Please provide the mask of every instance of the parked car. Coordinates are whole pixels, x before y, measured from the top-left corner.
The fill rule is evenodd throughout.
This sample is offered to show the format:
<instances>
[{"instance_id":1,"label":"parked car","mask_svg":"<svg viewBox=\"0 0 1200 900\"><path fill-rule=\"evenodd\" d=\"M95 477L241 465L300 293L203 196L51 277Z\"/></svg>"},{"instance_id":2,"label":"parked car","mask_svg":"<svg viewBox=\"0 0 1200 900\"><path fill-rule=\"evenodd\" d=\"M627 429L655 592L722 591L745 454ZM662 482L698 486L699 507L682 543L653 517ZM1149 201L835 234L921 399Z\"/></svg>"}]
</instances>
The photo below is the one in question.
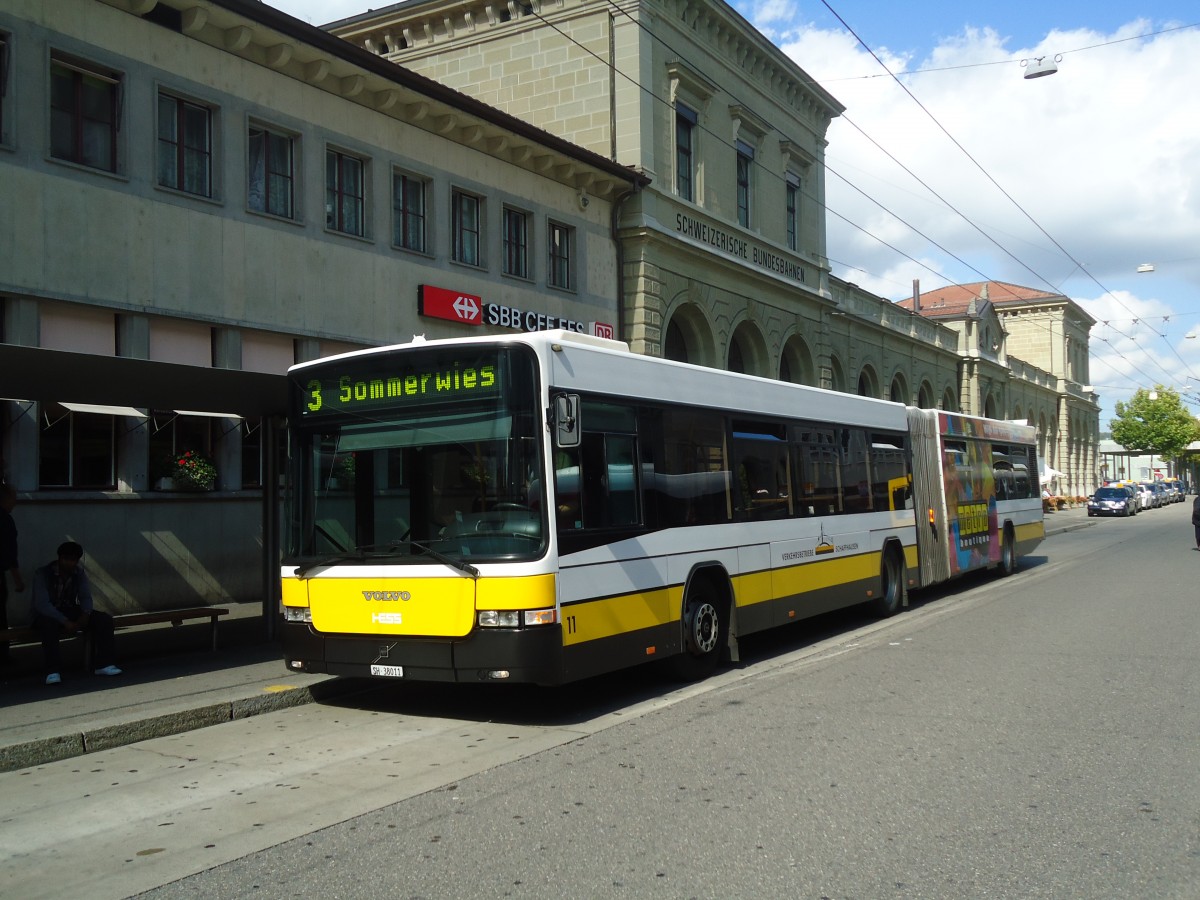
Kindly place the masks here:
<instances>
[{"instance_id":1,"label":"parked car","mask_svg":"<svg viewBox=\"0 0 1200 900\"><path fill-rule=\"evenodd\" d=\"M1169 479L1162 482L1169 493L1172 502L1182 502L1185 498L1179 481L1175 479Z\"/></svg>"},{"instance_id":2,"label":"parked car","mask_svg":"<svg viewBox=\"0 0 1200 900\"><path fill-rule=\"evenodd\" d=\"M1161 482L1152 482L1151 486L1154 491L1158 501L1158 506L1165 506L1173 502L1173 498L1169 489Z\"/></svg>"},{"instance_id":3,"label":"parked car","mask_svg":"<svg viewBox=\"0 0 1200 900\"><path fill-rule=\"evenodd\" d=\"M1118 486L1100 487L1088 501L1087 508L1089 517L1100 515L1131 516L1136 514L1137 508L1137 502L1130 488Z\"/></svg>"},{"instance_id":4,"label":"parked car","mask_svg":"<svg viewBox=\"0 0 1200 900\"><path fill-rule=\"evenodd\" d=\"M1154 489L1152 483L1139 483L1136 487L1139 500L1139 505L1141 510L1157 508L1161 505L1161 499L1159 494Z\"/></svg>"}]
</instances>

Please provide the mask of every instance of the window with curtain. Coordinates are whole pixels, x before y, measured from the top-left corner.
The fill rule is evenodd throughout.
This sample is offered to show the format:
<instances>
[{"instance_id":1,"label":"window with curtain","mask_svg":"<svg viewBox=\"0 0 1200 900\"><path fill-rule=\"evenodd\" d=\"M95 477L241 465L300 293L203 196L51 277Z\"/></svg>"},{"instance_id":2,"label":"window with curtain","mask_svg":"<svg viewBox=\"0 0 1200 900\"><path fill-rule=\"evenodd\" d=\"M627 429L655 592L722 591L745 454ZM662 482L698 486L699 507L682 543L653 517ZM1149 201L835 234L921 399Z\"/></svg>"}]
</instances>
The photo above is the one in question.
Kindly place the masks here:
<instances>
[{"instance_id":1,"label":"window with curtain","mask_svg":"<svg viewBox=\"0 0 1200 900\"><path fill-rule=\"evenodd\" d=\"M522 278L529 278L528 241L528 214L511 208L505 208L503 214L504 274Z\"/></svg>"},{"instance_id":2,"label":"window with curtain","mask_svg":"<svg viewBox=\"0 0 1200 900\"><path fill-rule=\"evenodd\" d=\"M158 183L162 186L205 197L212 197L212 110L205 106L161 91L158 100Z\"/></svg>"},{"instance_id":3,"label":"window with curtain","mask_svg":"<svg viewBox=\"0 0 1200 900\"><path fill-rule=\"evenodd\" d=\"M393 174L393 245L418 252L426 252L426 181L411 175L397 172Z\"/></svg>"},{"instance_id":4,"label":"window with curtain","mask_svg":"<svg viewBox=\"0 0 1200 900\"><path fill-rule=\"evenodd\" d=\"M290 219L295 218L294 198L295 188L295 138L287 134L262 126L251 125L248 134L248 172L247 199L248 207L253 211Z\"/></svg>"},{"instance_id":5,"label":"window with curtain","mask_svg":"<svg viewBox=\"0 0 1200 900\"><path fill-rule=\"evenodd\" d=\"M326 227L339 232L360 237L365 235L365 161L360 158L331 149L326 152Z\"/></svg>"},{"instance_id":6,"label":"window with curtain","mask_svg":"<svg viewBox=\"0 0 1200 900\"><path fill-rule=\"evenodd\" d=\"M458 262L474 266L482 266L481 245L482 230L481 221L481 198L456 189L452 196L452 205L453 259Z\"/></svg>"}]
</instances>

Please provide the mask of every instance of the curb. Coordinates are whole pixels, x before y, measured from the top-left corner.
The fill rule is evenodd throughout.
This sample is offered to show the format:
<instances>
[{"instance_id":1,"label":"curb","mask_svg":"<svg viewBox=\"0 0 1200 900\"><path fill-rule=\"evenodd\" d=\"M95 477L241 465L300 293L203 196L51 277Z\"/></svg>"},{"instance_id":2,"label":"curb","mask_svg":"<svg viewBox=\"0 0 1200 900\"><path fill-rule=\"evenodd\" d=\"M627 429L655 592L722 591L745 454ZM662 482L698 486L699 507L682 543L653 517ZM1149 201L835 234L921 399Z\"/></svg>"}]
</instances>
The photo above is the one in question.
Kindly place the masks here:
<instances>
[{"instance_id":1,"label":"curb","mask_svg":"<svg viewBox=\"0 0 1200 900\"><path fill-rule=\"evenodd\" d=\"M114 725L106 725L45 738L41 738L0 748L0 773L37 766L111 749L158 737L165 737L231 721L328 699L353 690L350 679L331 679L313 685L276 691L197 707Z\"/></svg>"}]
</instances>

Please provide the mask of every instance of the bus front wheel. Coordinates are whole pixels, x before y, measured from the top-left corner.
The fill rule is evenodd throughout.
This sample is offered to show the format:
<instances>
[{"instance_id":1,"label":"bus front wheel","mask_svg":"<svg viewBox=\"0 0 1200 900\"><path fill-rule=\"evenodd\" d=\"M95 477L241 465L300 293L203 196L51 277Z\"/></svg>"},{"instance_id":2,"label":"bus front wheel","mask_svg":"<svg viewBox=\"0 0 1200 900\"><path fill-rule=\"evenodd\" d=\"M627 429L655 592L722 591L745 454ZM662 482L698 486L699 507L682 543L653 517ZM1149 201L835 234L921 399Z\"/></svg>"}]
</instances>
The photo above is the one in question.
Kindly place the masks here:
<instances>
[{"instance_id":1,"label":"bus front wheel","mask_svg":"<svg viewBox=\"0 0 1200 900\"><path fill-rule=\"evenodd\" d=\"M682 615L683 641L682 653L672 658L672 666L675 676L686 680L695 680L705 677L715 669L728 638L729 623L725 605L715 588L707 581L699 580L688 587Z\"/></svg>"}]
</instances>

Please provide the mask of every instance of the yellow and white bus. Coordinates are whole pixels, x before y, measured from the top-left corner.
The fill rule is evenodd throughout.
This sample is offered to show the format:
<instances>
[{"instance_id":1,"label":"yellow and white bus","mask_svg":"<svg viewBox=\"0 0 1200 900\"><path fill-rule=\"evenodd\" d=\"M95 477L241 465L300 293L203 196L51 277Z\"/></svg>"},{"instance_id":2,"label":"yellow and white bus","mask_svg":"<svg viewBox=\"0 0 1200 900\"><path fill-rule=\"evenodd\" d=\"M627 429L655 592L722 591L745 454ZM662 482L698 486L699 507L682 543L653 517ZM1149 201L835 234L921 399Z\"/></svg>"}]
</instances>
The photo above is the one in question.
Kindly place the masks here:
<instances>
[{"instance_id":1,"label":"yellow and white bus","mask_svg":"<svg viewBox=\"0 0 1200 900\"><path fill-rule=\"evenodd\" d=\"M283 645L287 667L302 671L421 680L557 684L664 658L684 677L701 677L724 657L736 659L738 637L843 607L866 603L885 616L907 605L907 591L985 567L1009 572L1044 536L1034 429L641 356L610 340L557 331L414 343L351 353L292 367L286 550L282 569Z\"/></svg>"}]
</instances>

